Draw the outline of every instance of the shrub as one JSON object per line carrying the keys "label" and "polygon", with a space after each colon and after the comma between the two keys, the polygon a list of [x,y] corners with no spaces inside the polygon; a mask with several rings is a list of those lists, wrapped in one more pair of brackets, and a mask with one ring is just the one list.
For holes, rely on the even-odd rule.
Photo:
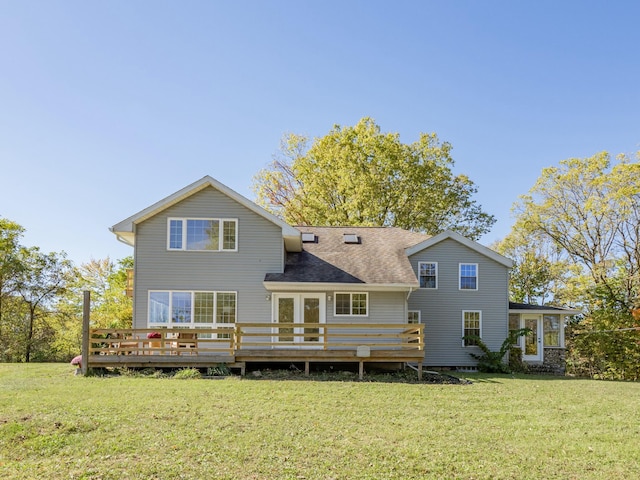
{"label": "shrub", "polygon": [[531,330],[527,328],[512,330],[503,342],[499,351],[495,352],[490,350],[488,346],[484,343],[480,337],[476,335],[466,335],[462,339],[473,341],[477,347],[481,349],[483,354],[469,353],[472,357],[478,361],[478,371],[488,373],[511,373],[511,369],[509,365],[503,362],[504,357],[510,349],[516,342],[518,337],[529,334]]}
{"label": "shrub", "polygon": [[202,378],[202,374],[198,369],[194,368],[187,368],[179,370],[175,373],[173,378],[178,379],[198,379]]}

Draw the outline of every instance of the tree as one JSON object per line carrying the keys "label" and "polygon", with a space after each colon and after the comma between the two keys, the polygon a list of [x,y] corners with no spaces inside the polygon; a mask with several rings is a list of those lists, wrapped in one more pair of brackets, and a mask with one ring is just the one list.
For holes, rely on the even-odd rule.
{"label": "tree", "polygon": [[631,161],[627,156],[618,156],[618,163],[612,166],[609,153],[603,152],[586,159],[574,158],[560,162],[560,166],[544,169],[541,176],[528,194],[523,196],[517,205],[518,225],[524,231],[545,237],[590,279],[591,283],[607,293],[606,301],[630,310],[637,305],[640,289],[640,163]]}
{"label": "tree", "polygon": [[97,260],[93,259],[75,268],[71,280],[65,293],[58,298],[55,309],[56,313],[55,322],[56,339],[54,345],[57,354],[65,358],[71,358],[79,353],[81,346],[81,336],[83,305],[83,290],[91,290],[91,318],[92,326],[100,328],[132,328],[132,299],[127,297],[125,293],[128,269],[133,267],[133,257],[127,257],[115,263],[108,258]]}
{"label": "tree", "polygon": [[7,310],[12,299],[11,298],[16,293],[16,279],[18,275],[22,270],[22,265],[19,258],[20,246],[19,241],[24,231],[23,227],[7,219],[0,218],[0,340],[5,338],[3,334],[3,325],[7,318]]}
{"label": "tree", "polygon": [[[24,268],[17,280],[17,290],[26,308],[26,314],[24,324],[24,362],[30,362],[34,345],[34,335],[37,320],[50,314],[49,307],[57,297],[65,291],[69,273],[71,269],[71,263],[66,259],[64,254],[55,253],[43,254],[38,247],[22,248],[20,254],[20,260]],[[48,326],[43,324],[41,328],[51,330]],[[45,340],[49,343],[51,339],[45,337]]]}
{"label": "tree", "polygon": [[352,127],[334,126],[328,134],[310,141],[306,136],[291,134],[282,139],[280,152],[268,168],[261,170],[253,179],[258,203],[292,224],[307,225],[393,226],[436,234],[449,228],[475,240],[488,231],[495,222],[494,217],[484,212],[472,198],[477,190],[473,182],[465,175],[454,175],[451,170],[454,163],[450,155],[451,147],[449,143],[440,143],[436,135],[421,133],[418,141],[411,144],[401,143],[398,133],[382,133],[372,118],[364,118]]}
{"label": "tree", "polygon": [[507,237],[491,246],[495,251],[513,260],[514,265],[510,273],[509,290],[509,297],[511,301],[522,303],[545,305],[550,303],[558,305],[569,304],[575,304],[569,287],[575,269],[558,250],[550,239],[539,233],[530,232],[520,225],[516,223]]}
{"label": "tree", "polygon": [[[602,152],[586,159],[574,158],[560,162],[558,167],[546,168],[530,192],[522,197],[516,206],[517,220],[511,236],[525,253],[535,251],[536,245],[523,247],[523,239],[533,239],[533,244],[549,244],[556,253],[554,260],[544,265],[557,272],[551,278],[562,287],[555,290],[556,299],[570,300],[576,305],[580,305],[585,313],[583,320],[570,323],[567,333],[568,365],[576,374],[586,373],[603,378],[640,379],[640,323],[633,315],[640,305],[640,163],[622,154],[613,163],[608,153]],[[528,265],[526,257],[521,265]],[[535,269],[531,269],[535,279]]]}

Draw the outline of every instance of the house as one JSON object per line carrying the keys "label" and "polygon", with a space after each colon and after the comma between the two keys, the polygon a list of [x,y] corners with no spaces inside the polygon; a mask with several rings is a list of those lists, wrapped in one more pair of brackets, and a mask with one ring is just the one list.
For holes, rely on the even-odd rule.
{"label": "house", "polygon": [[[512,261],[483,246],[451,231],[432,236],[391,227],[293,227],[214,179],[207,176],[111,227],[112,232],[122,241],[134,247],[134,328],[142,331],[179,332],[183,329],[198,329],[200,363],[206,358],[205,343],[222,342],[232,362],[304,360],[307,370],[309,361],[358,361],[361,368],[365,361],[410,362],[433,367],[474,367],[475,361],[468,353],[478,351],[463,335],[478,334],[491,349],[499,349],[511,325],[537,326],[537,339],[555,342],[553,348],[563,348],[562,322],[551,322],[548,310],[525,311],[527,306],[508,304],[509,271]],[[532,362],[543,363],[548,354],[535,356],[529,344],[522,346]],[[176,353],[162,350],[158,352],[144,344],[143,353]],[[153,357],[145,356],[135,362],[150,362]]]}

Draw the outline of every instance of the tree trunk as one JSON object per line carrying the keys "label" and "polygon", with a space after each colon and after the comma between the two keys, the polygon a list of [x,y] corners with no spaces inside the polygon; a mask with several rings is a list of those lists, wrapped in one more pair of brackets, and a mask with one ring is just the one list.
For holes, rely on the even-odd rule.
{"label": "tree trunk", "polygon": [[34,325],[35,315],[35,311],[34,307],[29,309],[29,314],[27,334],[25,356],[25,362],[28,363],[30,362],[31,354],[32,342]]}

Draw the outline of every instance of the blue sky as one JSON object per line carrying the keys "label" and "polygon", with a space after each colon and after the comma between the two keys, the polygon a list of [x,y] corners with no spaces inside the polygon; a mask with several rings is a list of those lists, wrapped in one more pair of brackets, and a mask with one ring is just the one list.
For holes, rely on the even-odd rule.
{"label": "blue sky", "polygon": [[570,157],[587,157],[605,149],[613,154],[640,151],[640,1],[558,1],[252,1],[1,1],[0,8],[0,214],[28,229],[22,243],[49,251],[66,251],[76,264],[103,257],[120,258],[133,253],[131,248],[119,243],[107,228],[207,174],[253,200],[252,177],[270,162],[284,133],[293,132],[316,137],[326,134],[334,124],[352,125],[365,116],[373,117],[384,131],[398,132],[406,144],[417,140],[419,132],[433,132],[453,145],[455,172],[467,174],[478,186],[477,201],[499,221],[482,242],[488,244],[508,234],[512,221],[509,210],[519,195],[528,192],[543,168]]}

